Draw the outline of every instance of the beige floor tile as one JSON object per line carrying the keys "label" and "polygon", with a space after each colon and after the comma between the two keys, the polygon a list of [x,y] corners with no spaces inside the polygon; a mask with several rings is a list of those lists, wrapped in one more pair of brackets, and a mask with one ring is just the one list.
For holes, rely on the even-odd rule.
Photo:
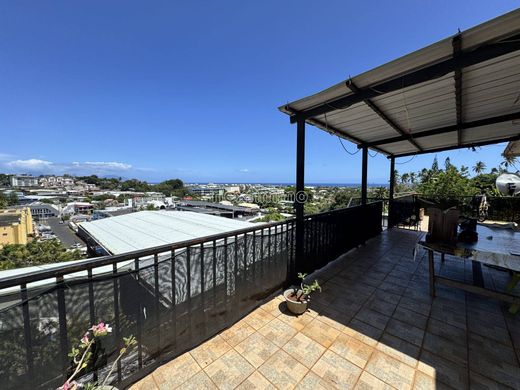
{"label": "beige floor tile", "polygon": [[260,333],[256,332],[250,336],[235,347],[235,350],[248,360],[248,362],[257,368],[261,365],[275,353],[279,348]]}
{"label": "beige floor tile", "polygon": [[304,328],[301,332],[310,338],[327,348],[331,345],[341,332],[327,324],[320,321],[319,318],[316,318]]}
{"label": "beige floor tile", "polygon": [[379,351],[375,351],[372,355],[366,367],[366,371],[375,376],[379,379],[399,389],[405,390],[412,388],[414,378],[415,370],[411,367],[403,363],[398,360]]}
{"label": "beige floor tile", "polygon": [[154,380],[152,375],[150,374],[136,383],[129,387],[129,390],[156,390],[159,388],[158,387]]}
{"label": "beige floor tile", "polygon": [[324,353],[324,354],[312,368],[312,371],[320,377],[330,386],[339,389],[344,389],[353,388],[361,374],[362,370],[357,366],[329,350]]}
{"label": "beige floor tile", "polygon": [[338,330],[339,331],[343,331],[346,327],[349,322],[350,322],[351,316],[342,318],[342,316],[334,314],[332,310],[328,310],[323,312],[318,315],[317,319],[326,324]]}
{"label": "beige floor tile", "polygon": [[308,371],[308,369],[284,351],[280,349],[257,370],[274,385],[277,389],[293,389],[299,381],[303,378]]}
{"label": "beige floor tile", "polygon": [[276,390],[276,388],[261,374],[257,371],[252,374],[236,388],[239,390]]}
{"label": "beige floor tile", "polygon": [[297,390],[326,390],[335,389],[336,387],[328,383],[322,378],[310,370],[305,377],[300,382],[296,387]]}
{"label": "beige floor tile", "polygon": [[287,343],[284,345],[283,350],[287,352],[291,356],[304,365],[310,369],[326,350],[323,346],[310,338],[301,333],[298,333]]}
{"label": "beige floor tile", "polygon": [[291,339],[297,332],[294,328],[277,318],[267,324],[258,331],[262,335],[279,347],[281,347]]}
{"label": "beige floor tile", "polygon": [[295,330],[300,331],[316,317],[308,312],[297,316],[290,313],[283,313],[277,317],[279,319],[295,329]]}
{"label": "beige floor tile", "polygon": [[223,331],[220,335],[229,345],[233,347],[238,344],[245,339],[255,332],[255,329],[251,326],[245,321],[241,320],[235,324],[231,327]]}
{"label": "beige floor tile", "polygon": [[270,314],[276,317],[282,313],[282,311],[287,311],[286,305],[284,300],[282,298],[276,297],[262,305],[261,308]]}
{"label": "beige floor tile", "polygon": [[470,370],[470,388],[479,389],[488,389],[507,390],[512,388],[499,383],[492,379],[483,376]]}
{"label": "beige floor tile", "polygon": [[391,319],[388,324],[385,330],[388,333],[405,340],[410,343],[420,347],[424,336],[424,330],[421,329],[401,321],[395,319]]}
{"label": "beige floor tile", "polygon": [[184,383],[201,370],[200,367],[189,353],[185,353],[170,362],[163,365],[153,372],[153,377],[157,386],[161,389],[172,389],[179,386]]}
{"label": "beige floor tile", "polygon": [[425,335],[423,346],[424,349],[435,354],[452,361],[460,365],[467,365],[467,347],[444,338],[428,332],[426,332]]}
{"label": "beige floor tile", "polygon": [[213,338],[205,342],[196,348],[190,351],[190,353],[200,366],[203,368],[210,364],[232,348],[219,334]]}
{"label": "beige floor tile", "polygon": [[214,362],[205,368],[205,372],[219,389],[233,389],[235,388],[254,372],[254,368],[247,361],[247,360],[234,350],[230,350],[225,354]]}
{"label": "beige floor tile", "polygon": [[356,314],[355,319],[362,321],[372,326],[382,330],[385,328],[387,324],[390,319],[390,317],[370,309],[364,308]]}
{"label": "beige floor tile", "polygon": [[421,353],[417,369],[429,376],[435,378],[437,384],[442,383],[449,385],[457,389],[468,388],[468,372],[467,367],[459,365],[453,362],[431,353],[425,350],[424,349]]}
{"label": "beige floor tile", "polygon": [[354,319],[342,332],[361,341],[370,346],[375,346],[382,335],[383,331],[370,325],[358,320]]}
{"label": "beige floor tile", "polygon": [[437,390],[441,388],[434,378],[420,371],[416,371],[414,384],[413,387],[414,390]]}
{"label": "beige floor tile", "polygon": [[246,316],[244,320],[257,331],[259,329],[275,318],[273,315],[266,311],[261,308],[258,308],[251,313],[247,316]]}
{"label": "beige floor tile", "polygon": [[344,358],[355,364],[361,368],[364,368],[371,355],[373,351],[373,347],[371,347],[356,339],[345,334],[340,334],[336,339],[330,347],[329,349]]}
{"label": "beige floor tile", "polygon": [[390,390],[394,388],[367,372],[363,371],[355,387],[356,390]]}
{"label": "beige floor tile", "polygon": [[204,371],[201,371],[192,377],[182,385],[177,388],[180,390],[202,390],[200,389],[209,390],[214,390],[218,389],[209,377]]}
{"label": "beige floor tile", "polygon": [[410,366],[411,367],[415,368],[417,364],[420,352],[420,348],[403,340],[386,333],[385,333],[376,347],[376,349]]}

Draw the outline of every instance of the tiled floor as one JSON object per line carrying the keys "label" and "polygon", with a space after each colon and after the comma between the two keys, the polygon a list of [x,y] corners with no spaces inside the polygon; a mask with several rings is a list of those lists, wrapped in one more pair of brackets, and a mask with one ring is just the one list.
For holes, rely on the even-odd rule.
{"label": "tiled floor", "polygon": [[[520,315],[510,316],[500,303],[446,288],[438,288],[438,296],[432,301],[428,294],[428,269],[425,254],[421,252],[414,263],[412,252],[420,233],[394,229],[370,241],[367,245],[349,253],[315,274],[323,286],[323,292],[313,296],[312,310],[298,317],[288,314],[282,298],[278,296],[260,307],[236,324],[202,345],[164,365],[135,385],[131,389],[234,389],[332,389],[392,389],[474,388],[483,389],[520,388]],[[472,275],[470,263],[448,257],[443,265],[435,261],[440,273],[469,281]],[[503,288],[507,280],[507,274],[483,266],[485,284]]]}

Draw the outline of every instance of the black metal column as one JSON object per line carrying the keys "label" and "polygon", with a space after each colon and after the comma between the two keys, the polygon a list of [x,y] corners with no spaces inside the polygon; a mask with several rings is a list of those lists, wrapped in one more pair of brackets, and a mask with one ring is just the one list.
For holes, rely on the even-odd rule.
{"label": "black metal column", "polygon": [[361,204],[364,205],[367,203],[367,178],[368,156],[368,149],[365,145],[362,148],[362,167],[361,188]]}
{"label": "black metal column", "polygon": [[[296,186],[295,201],[294,205],[296,214],[296,245],[295,250],[296,254],[295,263],[295,269],[300,270],[305,268],[304,249],[304,205],[305,201],[304,188],[304,176],[305,154],[305,120],[301,120],[297,122],[297,142],[296,165]],[[295,278],[295,275],[289,275],[289,279]]]}
{"label": "black metal column", "polygon": [[388,221],[387,219],[388,227],[389,228],[393,226],[391,215],[392,215],[392,206],[394,197],[395,185],[395,158],[392,156],[390,159],[390,171],[389,192],[388,214]]}

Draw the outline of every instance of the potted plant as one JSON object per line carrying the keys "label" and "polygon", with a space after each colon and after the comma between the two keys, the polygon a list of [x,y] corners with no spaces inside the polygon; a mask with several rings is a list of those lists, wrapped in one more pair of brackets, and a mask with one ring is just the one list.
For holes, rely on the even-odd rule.
{"label": "potted plant", "polygon": [[321,293],[321,288],[317,280],[315,280],[310,284],[305,284],[304,280],[307,275],[308,274],[298,273],[298,278],[301,279],[301,283],[299,287],[298,286],[288,289],[284,292],[284,297],[286,301],[287,307],[291,313],[298,315],[303,314],[307,310],[310,299],[311,294],[316,291],[320,291]]}
{"label": "potted plant", "polygon": [[112,328],[107,324],[102,322],[92,326],[82,337],[77,347],[73,347],[68,356],[72,358],[73,362],[73,366],[72,373],[65,382],[58,390],[117,390],[116,387],[109,385],[108,382],[113,371],[117,364],[125,353],[137,343],[135,337],[131,336],[127,337],[123,337],[124,347],[120,349],[119,354],[113,363],[108,373],[103,381],[82,383],[75,380],[80,374],[84,374],[86,369],[93,357],[92,351],[99,338],[103,337],[112,332]]}

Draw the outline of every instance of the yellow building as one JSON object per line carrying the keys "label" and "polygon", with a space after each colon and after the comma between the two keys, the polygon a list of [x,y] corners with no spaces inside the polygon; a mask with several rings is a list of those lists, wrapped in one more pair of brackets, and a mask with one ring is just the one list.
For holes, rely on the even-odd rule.
{"label": "yellow building", "polygon": [[12,209],[0,210],[0,248],[8,244],[27,244],[28,240],[28,236],[34,236],[34,229],[32,217],[30,209],[26,207],[19,209]]}

